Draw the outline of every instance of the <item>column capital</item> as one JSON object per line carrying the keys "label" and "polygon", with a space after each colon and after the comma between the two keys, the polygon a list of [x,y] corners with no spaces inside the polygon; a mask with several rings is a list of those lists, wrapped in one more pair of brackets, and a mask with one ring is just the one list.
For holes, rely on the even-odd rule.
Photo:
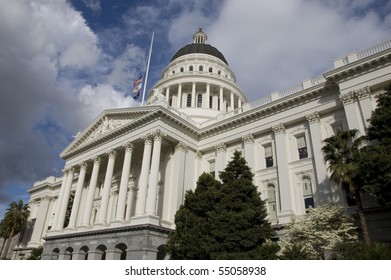
{"label": "column capital", "polygon": [[64,170],[64,175],[66,173],[67,174],[74,173],[76,169],[74,168],[76,167],[71,166],[73,167],[69,167]]}
{"label": "column capital", "polygon": [[222,152],[226,152],[227,150],[226,145],[224,143],[220,143],[220,144],[215,145],[215,148],[217,153]]}
{"label": "column capital", "polygon": [[155,133],[153,135],[153,139],[156,141],[162,141],[162,138],[166,137],[168,135],[164,133],[159,129],[157,129]]}
{"label": "column capital", "polygon": [[365,99],[370,97],[370,90],[369,86],[366,86],[366,87],[353,91],[355,95],[356,96],[357,96],[359,100]]}
{"label": "column capital", "polygon": [[116,150],[112,149],[109,150],[105,153],[107,154],[109,158],[115,159],[115,158],[117,154]]}
{"label": "column capital", "polygon": [[255,143],[255,140],[253,135],[251,134],[246,134],[248,135],[242,136],[242,139],[245,145],[246,144]]}
{"label": "column capital", "polygon": [[277,136],[277,134],[281,134],[284,133],[285,135],[285,127],[283,123],[280,123],[280,124],[273,126],[272,125],[272,129]]}
{"label": "column capital", "polygon": [[307,121],[311,124],[315,123],[319,123],[320,121],[320,117],[318,112],[312,112],[314,113],[308,114],[306,116]]}
{"label": "column capital", "polygon": [[144,141],[144,143],[148,145],[152,145],[153,135],[154,134],[148,133],[147,134],[141,137]]}
{"label": "column capital", "polygon": [[351,91],[344,94],[341,94],[340,99],[343,103],[344,106],[349,104],[353,103],[355,95],[353,91]]}
{"label": "column capital", "polygon": [[92,159],[94,163],[94,165],[100,165],[101,161],[101,157],[100,156],[96,156],[92,158]]}
{"label": "column capital", "polygon": [[197,151],[196,154],[196,159],[201,160],[203,155],[202,154],[200,151]]}
{"label": "column capital", "polygon": [[88,163],[84,161],[80,163],[79,166],[80,170],[86,170],[88,167]]}
{"label": "column capital", "polygon": [[125,147],[125,152],[132,152],[134,147],[134,144],[130,142],[125,142],[127,143],[123,144],[124,149]]}
{"label": "column capital", "polygon": [[175,151],[178,151],[187,152],[188,148],[186,144],[182,142],[179,142],[175,147]]}

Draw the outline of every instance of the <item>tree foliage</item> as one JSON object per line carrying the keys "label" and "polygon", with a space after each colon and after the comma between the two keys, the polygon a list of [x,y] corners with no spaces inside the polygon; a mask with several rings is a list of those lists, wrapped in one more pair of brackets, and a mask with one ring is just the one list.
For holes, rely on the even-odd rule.
{"label": "tree foliage", "polygon": [[28,218],[30,213],[28,204],[24,204],[22,200],[20,200],[17,202],[14,201],[9,204],[9,208],[7,209],[3,219],[1,222],[1,233],[4,238],[7,242],[5,249],[1,251],[3,257],[5,257],[8,252],[12,237],[13,237],[17,234],[22,231]]}
{"label": "tree foliage", "polygon": [[324,156],[324,161],[328,163],[328,167],[331,173],[330,180],[344,188],[345,186],[345,191],[350,192],[354,198],[357,205],[358,212],[361,226],[365,241],[370,243],[367,223],[365,217],[361,197],[361,178],[359,161],[361,157],[360,152],[360,148],[363,142],[363,138],[358,136],[359,132],[355,129],[347,131],[337,131],[336,134],[324,140],[325,145],[322,148],[322,152]]}
{"label": "tree foliage", "polygon": [[368,140],[372,141],[371,144],[365,147],[361,151],[361,158],[359,163],[361,176],[364,183],[363,189],[376,197],[378,201],[382,206],[391,207],[391,125],[391,86],[386,93],[379,95],[378,100],[378,107],[373,112],[370,119],[370,125],[368,129]]}
{"label": "tree foliage", "polygon": [[279,254],[281,259],[324,259],[337,248],[342,244],[354,243],[358,238],[355,225],[354,227],[353,219],[340,208],[332,204],[326,204],[315,208],[310,208],[308,213],[301,218],[295,219],[289,227],[286,235],[279,243],[281,247]]}
{"label": "tree foliage", "polygon": [[264,201],[262,201],[258,192],[252,181],[253,176],[246,162],[239,152],[236,152],[224,171],[220,173],[221,183],[217,181],[210,175],[205,173],[200,176],[195,191],[187,191],[185,201],[176,214],[175,219],[176,231],[170,235],[167,246],[172,259],[272,259],[278,249],[276,246],[266,241],[272,237],[273,231],[266,218],[267,214]]}

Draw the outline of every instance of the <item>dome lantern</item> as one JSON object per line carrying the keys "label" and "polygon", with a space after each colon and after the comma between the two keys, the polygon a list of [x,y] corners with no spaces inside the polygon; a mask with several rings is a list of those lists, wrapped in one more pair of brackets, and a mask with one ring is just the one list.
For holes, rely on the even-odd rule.
{"label": "dome lantern", "polygon": [[202,28],[198,28],[200,29],[194,34],[193,39],[193,43],[200,44],[205,44],[207,40],[207,36],[206,35],[202,30]]}

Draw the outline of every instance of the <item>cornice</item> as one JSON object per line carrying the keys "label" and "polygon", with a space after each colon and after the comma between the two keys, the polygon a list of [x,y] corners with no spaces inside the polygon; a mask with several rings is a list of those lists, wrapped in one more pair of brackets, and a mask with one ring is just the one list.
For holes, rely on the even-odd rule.
{"label": "cornice", "polygon": [[58,240],[83,237],[92,236],[104,235],[117,233],[137,231],[146,230],[162,233],[166,233],[167,234],[174,231],[174,230],[167,228],[162,227],[148,224],[144,224],[140,225],[126,226],[111,228],[96,230],[90,230],[83,232],[70,233],[46,236],[42,238],[47,241],[54,240]]}
{"label": "cornice", "polygon": [[386,50],[364,58],[358,60],[332,70],[328,72],[324,73],[324,77],[330,82],[335,83],[339,83],[359,76],[391,65],[391,49],[386,49]]}

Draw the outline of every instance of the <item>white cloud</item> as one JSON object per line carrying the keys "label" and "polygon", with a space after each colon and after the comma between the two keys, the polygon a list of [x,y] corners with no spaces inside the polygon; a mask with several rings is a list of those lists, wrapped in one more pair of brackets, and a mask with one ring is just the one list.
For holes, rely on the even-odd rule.
{"label": "white cloud", "polygon": [[101,11],[101,5],[99,0],[83,0],[84,4],[89,8],[95,13],[100,13]]}

